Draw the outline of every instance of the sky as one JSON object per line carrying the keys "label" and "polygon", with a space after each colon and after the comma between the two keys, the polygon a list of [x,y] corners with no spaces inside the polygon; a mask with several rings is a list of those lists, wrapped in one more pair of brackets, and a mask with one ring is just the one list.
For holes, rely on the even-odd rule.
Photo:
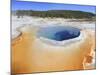
{"label": "sky", "polygon": [[69,4],[65,4],[55,3],[50,3],[38,2],[34,2],[22,1],[12,0],[12,10],[36,10],[40,11],[53,10],[76,10],[88,12],[96,13],[96,9],[95,11],[96,7],[97,6],[83,5]]}

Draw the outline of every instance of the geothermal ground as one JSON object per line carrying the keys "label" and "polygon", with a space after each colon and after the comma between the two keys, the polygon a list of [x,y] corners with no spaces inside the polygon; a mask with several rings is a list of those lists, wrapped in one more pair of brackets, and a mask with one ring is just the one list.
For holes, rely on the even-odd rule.
{"label": "geothermal ground", "polygon": [[[81,29],[85,30],[83,29],[89,29],[93,31],[94,33],[95,31],[95,21],[88,21],[81,19],[71,19],[57,18],[43,18],[35,17],[25,16],[18,18],[16,17],[18,16],[12,16],[12,32],[11,36],[12,34],[12,39],[13,39],[21,35],[22,31],[21,33],[21,29],[19,32],[19,29],[25,27],[29,26],[36,27],[46,27],[55,25],[56,26],[70,26],[75,27]],[[88,69],[88,67],[94,67],[95,65],[95,57],[94,55],[93,63],[91,65],[87,64],[87,68],[85,69]]]}
{"label": "geothermal ground", "polygon": [[24,27],[29,25],[30,27],[30,25],[33,26],[41,27],[48,26],[56,25],[59,26],[57,25],[62,26],[72,26],[77,27],[81,29],[93,29],[91,30],[95,31],[95,22],[82,20],[78,19],[79,20],[75,19],[71,19],[57,18],[42,18],[36,17],[22,16],[24,17],[17,18],[17,16],[12,16],[12,39],[18,36],[20,33],[18,30],[17,32],[18,28],[25,26]]}

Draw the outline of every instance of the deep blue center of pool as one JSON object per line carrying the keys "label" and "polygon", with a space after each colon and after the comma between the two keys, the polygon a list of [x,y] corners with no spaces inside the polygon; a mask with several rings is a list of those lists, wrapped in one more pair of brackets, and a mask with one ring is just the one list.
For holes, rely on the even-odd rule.
{"label": "deep blue center of pool", "polygon": [[74,27],[60,26],[54,26],[52,27],[48,27],[40,28],[40,30],[39,30],[37,35],[41,37],[43,37],[54,40],[59,41],[67,40],[75,38],[79,36],[80,34],[80,29]]}

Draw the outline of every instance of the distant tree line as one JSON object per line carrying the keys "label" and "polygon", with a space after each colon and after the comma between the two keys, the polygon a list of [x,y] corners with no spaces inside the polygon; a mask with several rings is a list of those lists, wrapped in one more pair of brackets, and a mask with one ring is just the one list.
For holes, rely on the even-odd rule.
{"label": "distant tree line", "polygon": [[46,18],[44,17],[49,17],[54,18],[52,17],[61,18],[76,18],[78,19],[83,18],[81,19],[86,18],[91,19],[95,17],[96,15],[96,14],[88,12],[79,11],[67,10],[55,10],[41,11],[27,10],[18,10],[17,9],[16,14],[18,17],[27,15],[28,16],[32,16],[41,17]]}

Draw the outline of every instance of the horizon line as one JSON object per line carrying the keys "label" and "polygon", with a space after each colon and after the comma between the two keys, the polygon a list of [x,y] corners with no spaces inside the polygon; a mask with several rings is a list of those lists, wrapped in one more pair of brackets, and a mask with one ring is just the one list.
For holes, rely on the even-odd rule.
{"label": "horizon line", "polygon": [[[58,11],[58,9],[54,9],[50,10],[52,9],[46,10],[40,10],[28,9],[18,9],[14,10],[10,10],[12,11],[16,11],[20,10],[27,11],[50,11],[54,10]],[[61,8],[61,11],[78,11],[85,12],[89,13],[96,14],[96,12],[92,12],[79,10],[62,10]],[[59,8],[59,10],[60,10],[60,9]]]}

